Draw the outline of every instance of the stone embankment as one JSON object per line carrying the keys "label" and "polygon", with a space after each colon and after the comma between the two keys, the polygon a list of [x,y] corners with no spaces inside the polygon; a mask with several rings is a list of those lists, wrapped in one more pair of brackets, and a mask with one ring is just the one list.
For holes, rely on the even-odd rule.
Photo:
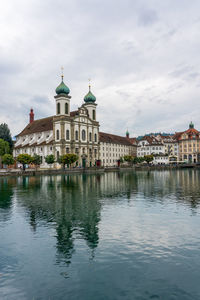
{"label": "stone embankment", "polygon": [[37,169],[39,170],[31,169],[25,169],[27,170],[23,171],[20,169],[13,169],[9,170],[1,169],[0,172],[0,177],[5,176],[28,176],[49,175],[70,174],[80,174],[84,173],[89,174],[95,174],[107,172],[122,172],[127,171],[154,170],[168,170],[184,168],[189,168],[194,167],[199,169],[200,165],[196,165],[192,164],[190,165],[178,165],[174,166],[170,165],[171,166],[160,165],[154,166],[142,165],[144,166],[138,165],[130,167],[118,167],[96,168],[88,168],[82,169],[84,168],[62,169]]}

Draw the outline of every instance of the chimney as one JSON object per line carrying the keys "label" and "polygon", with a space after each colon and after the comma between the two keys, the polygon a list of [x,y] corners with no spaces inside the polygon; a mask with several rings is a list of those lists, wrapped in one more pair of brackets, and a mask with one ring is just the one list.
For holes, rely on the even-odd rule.
{"label": "chimney", "polygon": [[30,110],[29,117],[30,115],[30,119],[29,123],[32,123],[34,120],[34,113],[32,107]]}

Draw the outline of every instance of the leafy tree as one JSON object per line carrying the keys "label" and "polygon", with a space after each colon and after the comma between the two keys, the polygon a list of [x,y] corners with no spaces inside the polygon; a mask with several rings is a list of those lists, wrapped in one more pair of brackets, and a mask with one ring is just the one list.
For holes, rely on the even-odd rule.
{"label": "leafy tree", "polygon": [[12,155],[8,154],[4,154],[2,158],[2,160],[3,164],[7,165],[7,166],[15,164],[14,163],[14,159]]}
{"label": "leafy tree", "polygon": [[123,163],[124,161],[123,157],[120,157],[119,161],[120,159],[120,163]]}
{"label": "leafy tree", "polygon": [[48,154],[45,158],[45,162],[50,165],[51,165],[55,162],[55,158],[53,154],[49,155]]}
{"label": "leafy tree", "polygon": [[2,123],[1,125],[0,123],[0,139],[2,139],[8,142],[11,150],[13,147],[13,143],[9,127],[8,126],[6,123]]}
{"label": "leafy tree", "polygon": [[1,163],[2,159],[2,157],[5,153],[6,154],[10,153],[10,149],[9,144],[8,142],[3,140],[4,139],[0,139],[0,167],[2,167],[2,161]]}
{"label": "leafy tree", "polygon": [[42,161],[41,162],[41,157],[39,155],[35,154],[34,155],[32,158],[32,161],[31,162],[36,166],[36,170],[39,165],[40,165]]}
{"label": "leafy tree", "polygon": [[133,160],[133,156],[129,155],[125,155],[124,157],[124,161],[128,162],[130,164]]}
{"label": "leafy tree", "polygon": [[146,163],[148,164],[152,161],[153,161],[154,156],[152,155],[148,155],[144,156],[144,161],[148,162]]}
{"label": "leafy tree", "polygon": [[59,157],[59,164],[60,162],[63,166],[64,169],[65,167],[65,165],[70,166],[72,166],[70,165],[77,161],[79,157],[75,154],[72,154],[68,153],[70,154],[65,154]]}
{"label": "leafy tree", "polygon": [[25,170],[25,166],[26,164],[30,164],[31,163],[33,158],[28,154],[19,154],[17,158],[17,161],[23,165],[23,170]]}

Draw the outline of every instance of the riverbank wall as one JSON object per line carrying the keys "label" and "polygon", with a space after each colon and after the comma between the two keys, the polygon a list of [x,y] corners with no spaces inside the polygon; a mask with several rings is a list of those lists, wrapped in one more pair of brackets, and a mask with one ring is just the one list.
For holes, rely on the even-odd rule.
{"label": "riverbank wall", "polygon": [[127,167],[121,167],[99,168],[89,168],[81,169],[83,168],[67,169],[41,169],[37,170],[33,169],[28,169],[24,171],[18,169],[12,170],[0,170],[0,177],[11,176],[37,176],[44,175],[48,176],[49,175],[82,174],[99,174],[107,172],[117,172],[138,171],[149,171],[158,170],[162,171],[167,170],[173,170],[187,168],[200,168],[200,165],[185,165],[167,166],[161,165],[153,166],[149,166],[147,165],[143,166],[135,165],[137,166]]}

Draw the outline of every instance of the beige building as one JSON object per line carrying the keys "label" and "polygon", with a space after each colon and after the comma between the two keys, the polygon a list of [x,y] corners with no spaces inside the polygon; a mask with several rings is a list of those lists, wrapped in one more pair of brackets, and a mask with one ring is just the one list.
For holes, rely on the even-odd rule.
{"label": "beige building", "polygon": [[180,162],[184,162],[193,163],[200,162],[200,132],[194,128],[194,124],[191,122],[188,130],[181,132],[177,132],[174,136],[178,143],[179,153],[179,160]]}

